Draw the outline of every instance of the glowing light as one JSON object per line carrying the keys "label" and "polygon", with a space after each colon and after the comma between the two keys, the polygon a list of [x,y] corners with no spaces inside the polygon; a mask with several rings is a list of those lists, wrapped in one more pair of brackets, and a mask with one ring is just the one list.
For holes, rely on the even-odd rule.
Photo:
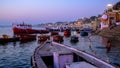
{"label": "glowing light", "polygon": [[111,4],[107,4],[107,8],[110,9],[111,9],[113,5]]}

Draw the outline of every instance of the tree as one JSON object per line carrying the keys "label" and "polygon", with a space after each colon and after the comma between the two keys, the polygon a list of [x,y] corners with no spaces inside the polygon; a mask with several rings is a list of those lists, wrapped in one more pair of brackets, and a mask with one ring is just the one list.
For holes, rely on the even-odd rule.
{"label": "tree", "polygon": [[98,17],[94,16],[91,16],[90,19],[92,21],[93,21]]}
{"label": "tree", "polygon": [[120,10],[120,1],[116,3],[113,7],[114,10]]}

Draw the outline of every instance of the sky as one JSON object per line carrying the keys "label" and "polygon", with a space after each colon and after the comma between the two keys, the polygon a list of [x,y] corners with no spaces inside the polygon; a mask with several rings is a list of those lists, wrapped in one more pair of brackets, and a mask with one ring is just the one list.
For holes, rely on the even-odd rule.
{"label": "sky", "polygon": [[86,17],[88,18],[92,16],[98,16],[96,15],[101,14],[103,13],[105,9],[107,9],[106,5],[109,4],[114,4],[120,0],[0,0],[0,25],[6,25],[14,23],[20,23],[24,21],[25,23],[36,24],[58,22],[66,22],[75,21],[79,19],[79,18]]}

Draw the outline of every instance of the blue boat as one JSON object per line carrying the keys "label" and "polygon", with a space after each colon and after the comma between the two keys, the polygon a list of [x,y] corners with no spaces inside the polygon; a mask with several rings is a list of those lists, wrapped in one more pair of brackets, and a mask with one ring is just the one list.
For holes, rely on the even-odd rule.
{"label": "blue boat", "polygon": [[85,31],[81,31],[80,34],[82,36],[88,36],[88,32]]}

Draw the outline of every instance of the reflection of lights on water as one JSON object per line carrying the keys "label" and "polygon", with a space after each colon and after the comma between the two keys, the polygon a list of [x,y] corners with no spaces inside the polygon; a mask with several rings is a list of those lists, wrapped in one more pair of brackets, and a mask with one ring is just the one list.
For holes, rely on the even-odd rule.
{"label": "reflection of lights on water", "polygon": [[110,59],[108,58],[105,60],[109,63],[110,63]]}

